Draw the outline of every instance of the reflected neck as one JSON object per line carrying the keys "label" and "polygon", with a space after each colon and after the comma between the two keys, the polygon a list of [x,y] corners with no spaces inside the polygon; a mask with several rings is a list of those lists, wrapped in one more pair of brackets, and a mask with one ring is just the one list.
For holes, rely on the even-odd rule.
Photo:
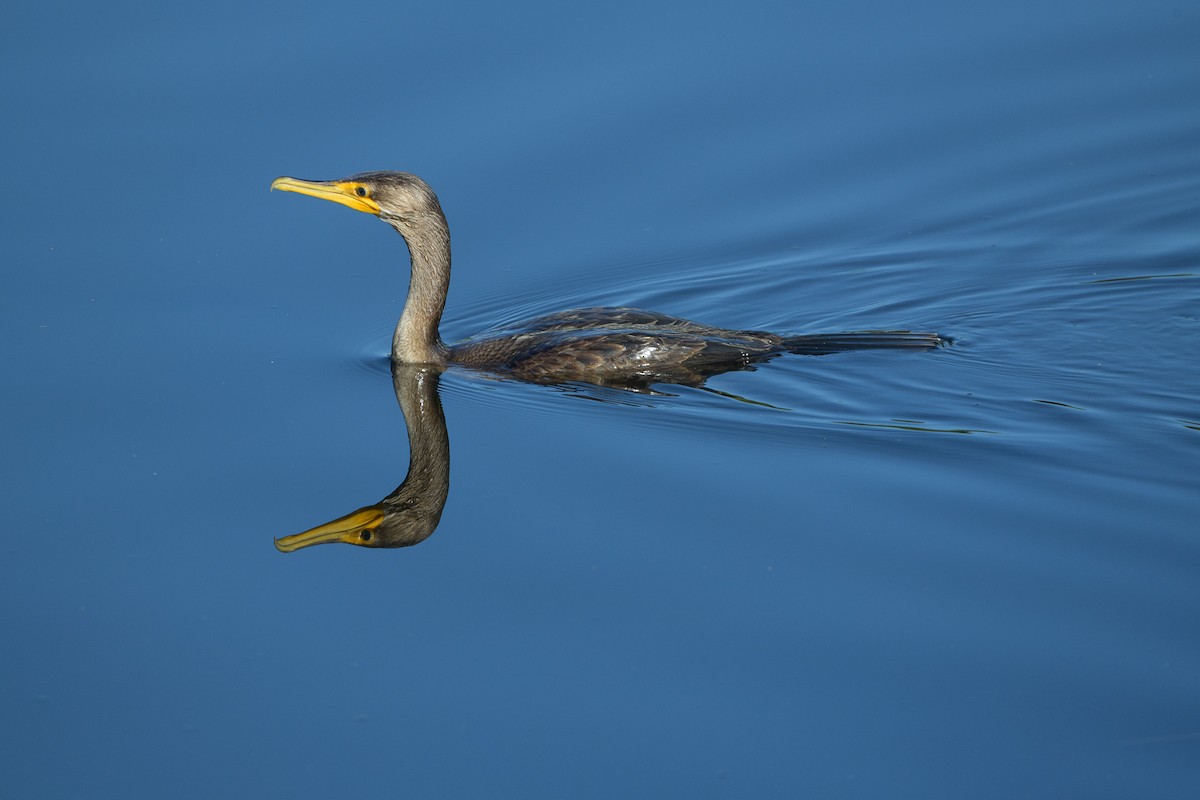
{"label": "reflected neck", "polygon": [[409,469],[403,483],[380,503],[396,510],[396,520],[402,520],[403,536],[390,546],[405,546],[420,543],[437,529],[449,491],[449,442],[445,419],[438,394],[439,371],[417,366],[398,363],[393,365],[393,383],[407,428],[410,452]]}
{"label": "reflected neck", "polygon": [[440,211],[435,214],[422,215],[419,219],[405,218],[385,218],[405,239],[411,258],[410,283],[404,309],[393,336],[392,360],[399,363],[443,365],[447,363],[448,349],[440,338],[438,330],[448,291],[451,259],[449,233],[446,221]]}

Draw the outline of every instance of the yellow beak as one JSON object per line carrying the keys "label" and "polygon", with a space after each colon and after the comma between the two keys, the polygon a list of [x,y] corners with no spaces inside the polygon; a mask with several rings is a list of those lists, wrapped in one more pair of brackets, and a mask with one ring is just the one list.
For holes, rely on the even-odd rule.
{"label": "yellow beak", "polygon": [[288,177],[279,177],[272,182],[271,189],[299,193],[342,204],[358,211],[380,215],[380,206],[370,197],[370,186],[354,181],[306,181]]}
{"label": "yellow beak", "polygon": [[370,546],[374,531],[381,523],[384,517],[384,512],[379,506],[368,506],[325,524],[301,533],[288,536],[275,540],[275,547],[282,552],[290,552],[313,545],[339,542],[364,546]]}

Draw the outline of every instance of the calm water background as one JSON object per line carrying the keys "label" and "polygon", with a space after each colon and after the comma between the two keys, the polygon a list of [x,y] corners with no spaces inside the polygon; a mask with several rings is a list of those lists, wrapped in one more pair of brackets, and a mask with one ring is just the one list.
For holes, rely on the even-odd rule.
{"label": "calm water background", "polygon": [[[1200,11],[1194,3],[1145,2],[637,5],[566,10],[559,4],[206,5],[192,9],[51,3],[9,9],[3,64],[4,225],[2,495],[8,525],[0,565],[0,768],[6,797],[1014,797],[1193,797],[1200,778]],[[271,542],[381,498],[404,477],[408,447],[385,362],[406,279],[402,241],[369,216],[266,189],[276,174],[322,179],[380,167],[417,171],[437,188],[454,232],[456,267],[444,332],[454,338],[524,314],[599,303],[634,304],[728,326],[810,332],[871,327],[933,328],[957,339],[942,352],[783,359],[709,384],[755,404],[687,388],[656,397],[526,386],[451,372],[441,381],[452,446],[452,492],[438,533],[418,547],[393,552],[330,546],[282,556]]]}

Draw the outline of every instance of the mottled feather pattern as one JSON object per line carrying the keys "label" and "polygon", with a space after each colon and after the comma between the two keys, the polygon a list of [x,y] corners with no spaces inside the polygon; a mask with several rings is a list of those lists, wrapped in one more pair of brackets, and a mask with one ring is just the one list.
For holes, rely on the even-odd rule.
{"label": "mottled feather pattern", "polygon": [[941,343],[936,335],[894,331],[879,331],[785,337],[768,332],[714,328],[672,316],[631,308],[594,307],[559,312],[486,332],[451,348],[451,361],[465,365],[507,372],[521,379],[540,383],[585,382],[640,388],[655,383],[699,385],[713,375],[732,370],[743,370],[785,352],[815,355],[859,349],[928,349]]}

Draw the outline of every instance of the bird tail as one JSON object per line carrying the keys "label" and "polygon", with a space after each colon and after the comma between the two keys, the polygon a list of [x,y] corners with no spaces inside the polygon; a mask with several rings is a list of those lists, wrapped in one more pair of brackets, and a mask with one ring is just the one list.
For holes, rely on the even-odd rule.
{"label": "bird tail", "polygon": [[782,349],[794,354],[820,355],[857,350],[886,349],[891,350],[927,350],[949,344],[950,340],[935,333],[905,331],[901,330],[883,330],[879,331],[857,331],[829,334],[815,334],[786,337],[782,344]]}

